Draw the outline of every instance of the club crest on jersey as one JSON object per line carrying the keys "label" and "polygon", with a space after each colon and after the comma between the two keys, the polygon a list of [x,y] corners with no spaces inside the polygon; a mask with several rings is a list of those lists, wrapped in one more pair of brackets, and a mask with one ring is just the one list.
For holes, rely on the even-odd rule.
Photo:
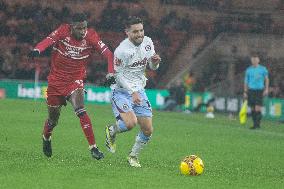
{"label": "club crest on jersey", "polygon": [[147,60],[146,56],[143,60],[134,62],[131,66],[132,68],[135,67],[139,67],[144,66],[147,64]]}
{"label": "club crest on jersey", "polygon": [[152,50],[151,49],[151,47],[152,46],[149,45],[145,46],[145,50],[148,51]]}
{"label": "club crest on jersey", "polygon": [[86,46],[86,40],[84,38],[81,43],[82,46]]}
{"label": "club crest on jersey", "polygon": [[83,80],[75,80],[75,83],[80,84],[78,85],[83,86]]}
{"label": "club crest on jersey", "polygon": [[70,42],[70,37],[66,37],[65,40],[66,42]]}

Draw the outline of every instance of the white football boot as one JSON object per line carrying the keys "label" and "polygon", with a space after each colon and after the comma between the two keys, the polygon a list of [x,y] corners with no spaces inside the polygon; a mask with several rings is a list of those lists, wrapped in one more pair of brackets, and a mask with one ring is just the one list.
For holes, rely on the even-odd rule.
{"label": "white football boot", "polygon": [[140,164],[137,156],[131,156],[129,155],[127,159],[130,166],[133,167],[140,168],[141,166],[141,164]]}

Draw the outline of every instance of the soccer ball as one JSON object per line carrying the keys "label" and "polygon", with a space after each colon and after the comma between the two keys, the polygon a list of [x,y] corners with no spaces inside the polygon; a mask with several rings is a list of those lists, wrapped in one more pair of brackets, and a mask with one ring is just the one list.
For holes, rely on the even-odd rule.
{"label": "soccer ball", "polygon": [[207,113],[208,112],[212,112],[213,114],[214,110],[214,106],[210,105],[206,108]]}
{"label": "soccer ball", "polygon": [[207,112],[205,117],[208,118],[214,118],[215,117],[214,114],[214,106],[210,105],[207,107],[207,111],[206,109]]}
{"label": "soccer ball", "polygon": [[195,155],[189,155],[191,156],[187,156],[181,161],[180,166],[180,170],[183,175],[190,175],[194,176],[202,174],[204,170],[204,165],[202,159]]}

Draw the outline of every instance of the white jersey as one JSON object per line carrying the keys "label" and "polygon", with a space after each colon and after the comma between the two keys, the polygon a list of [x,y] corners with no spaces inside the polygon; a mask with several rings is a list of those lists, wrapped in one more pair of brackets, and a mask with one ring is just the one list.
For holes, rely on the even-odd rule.
{"label": "white jersey", "polygon": [[154,46],[152,41],[150,37],[145,36],[142,43],[138,46],[136,46],[127,38],[121,42],[119,46],[116,49],[114,53],[114,68],[115,72],[116,84],[111,86],[112,89],[116,89],[125,90],[131,94],[135,91],[138,91],[145,88],[146,83],[145,70],[148,63],[151,69],[155,69],[159,68],[152,65],[151,58],[155,53]]}

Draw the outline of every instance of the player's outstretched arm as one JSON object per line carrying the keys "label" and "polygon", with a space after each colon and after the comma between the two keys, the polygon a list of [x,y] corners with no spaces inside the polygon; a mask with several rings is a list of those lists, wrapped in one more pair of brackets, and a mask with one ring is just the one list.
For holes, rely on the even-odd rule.
{"label": "player's outstretched arm", "polygon": [[37,44],[34,49],[29,52],[28,57],[31,58],[37,57],[46,49],[52,45],[57,41],[62,38],[63,34],[64,34],[67,27],[67,26],[63,24],[64,25],[62,25],[54,31],[48,36]]}
{"label": "player's outstretched arm", "polygon": [[106,85],[109,86],[116,83],[114,73],[113,55],[113,54],[107,47],[102,54],[107,59],[108,67],[108,74],[106,76]]}
{"label": "player's outstretched arm", "polygon": [[55,42],[50,38],[48,37],[46,38],[37,44],[35,48],[30,51],[27,56],[32,59],[36,57],[39,57],[41,52],[42,52],[47,48],[53,44]]}
{"label": "player's outstretched arm", "polygon": [[113,53],[107,48],[103,51],[102,55],[107,59],[108,67],[108,73],[114,73],[113,57]]}

